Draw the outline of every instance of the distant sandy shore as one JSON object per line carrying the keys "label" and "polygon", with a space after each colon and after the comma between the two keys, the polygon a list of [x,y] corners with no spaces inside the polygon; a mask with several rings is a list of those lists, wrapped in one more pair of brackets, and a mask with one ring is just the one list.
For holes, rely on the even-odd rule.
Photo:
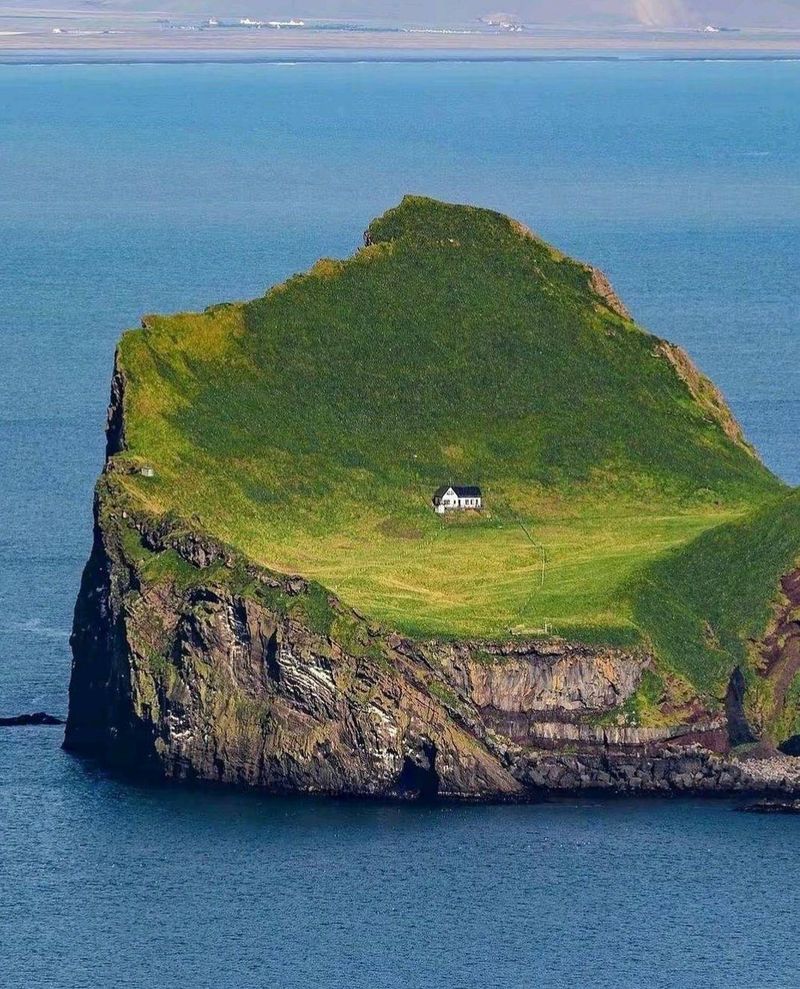
{"label": "distant sandy shore", "polygon": [[116,25],[109,29],[81,29],[76,22],[63,18],[65,26],[56,33],[51,28],[0,19],[0,59],[18,61],[40,56],[52,61],[84,53],[117,55],[150,53],[155,57],[214,59],[258,58],[273,55],[303,54],[307,57],[385,57],[390,54],[453,57],[462,52],[466,57],[507,57],[511,58],[602,55],[705,58],[800,58],[800,33],[742,34],[600,34],[551,32],[516,34],[293,30],[273,31],[225,29],[170,30],[133,23]]}

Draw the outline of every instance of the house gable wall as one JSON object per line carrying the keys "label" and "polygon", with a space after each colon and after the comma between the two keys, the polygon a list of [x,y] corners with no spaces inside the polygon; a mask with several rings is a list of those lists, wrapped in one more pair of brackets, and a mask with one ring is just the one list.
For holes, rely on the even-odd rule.
{"label": "house gable wall", "polygon": [[457,509],[462,510],[482,508],[482,495],[471,493],[468,495],[460,496],[453,487],[450,487],[440,496],[436,493],[433,500],[436,511],[441,514],[445,511]]}

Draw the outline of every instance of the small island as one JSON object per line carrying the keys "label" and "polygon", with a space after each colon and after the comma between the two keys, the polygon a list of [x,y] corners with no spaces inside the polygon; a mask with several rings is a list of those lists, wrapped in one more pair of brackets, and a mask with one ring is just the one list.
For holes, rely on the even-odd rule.
{"label": "small island", "polygon": [[67,748],[121,769],[163,778],[245,785],[280,792],[527,801],[550,791],[800,793],[800,656],[800,492],[790,489],[761,463],[720,394],[682,350],[637,326],[601,271],[563,255],[519,223],[492,211],[410,196],[370,225],[361,248],[348,260],[325,259],[251,302],[215,305],[201,313],[147,317],[119,343],[112,380],[106,464],[96,488],[94,540],[75,611]]}

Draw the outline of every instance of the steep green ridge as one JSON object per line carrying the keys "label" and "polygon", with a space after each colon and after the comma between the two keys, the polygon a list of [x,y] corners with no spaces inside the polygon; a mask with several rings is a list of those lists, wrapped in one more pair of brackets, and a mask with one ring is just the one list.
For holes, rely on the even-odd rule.
{"label": "steep green ridge", "polygon": [[[800,506],[754,456],[718,394],[679,351],[634,325],[597,272],[564,256],[510,219],[489,211],[409,197],[370,226],[366,246],[346,261],[325,260],[250,303],[215,306],[203,313],[149,318],[122,339],[117,362],[125,378],[125,453],[115,457],[121,465],[153,465],[155,476],[126,475],[124,485],[151,513],[169,512],[194,522],[265,565],[314,578],[366,613],[412,634],[491,636],[549,629],[566,636],[618,642],[652,641],[670,667],[705,689],[714,687],[767,614],[779,577],[800,553]],[[443,520],[429,510],[432,491],[447,481],[482,484],[488,510],[483,515]],[[774,512],[787,536],[772,541],[746,538]],[[682,628],[684,612],[717,628],[717,639]]]}
{"label": "steep green ridge", "polygon": [[651,564],[631,590],[638,627],[647,630],[657,653],[667,665],[703,691],[720,690],[734,666],[748,667],[755,658],[750,644],[760,639],[768,625],[777,591],[777,577],[791,570],[800,557],[800,490],[768,504],[745,517],[712,529]]}

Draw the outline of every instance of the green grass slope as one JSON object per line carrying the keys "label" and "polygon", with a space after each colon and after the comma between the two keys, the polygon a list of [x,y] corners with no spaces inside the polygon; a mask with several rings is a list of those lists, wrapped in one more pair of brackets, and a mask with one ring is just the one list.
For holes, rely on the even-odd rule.
{"label": "green grass slope", "polygon": [[[364,612],[413,634],[491,636],[552,630],[566,636],[621,642],[651,641],[674,658],[673,667],[703,686],[716,683],[717,645],[708,635],[684,656],[680,615],[709,603],[724,640],[750,632],[766,613],[780,574],[800,552],[798,500],[755,458],[717,392],[676,349],[636,327],[593,270],[564,256],[504,216],[488,211],[409,196],[369,227],[369,244],[346,261],[325,260],[252,302],[212,307],[204,313],[146,318],[143,329],[124,335],[118,358],[125,377],[126,452],[120,459],[153,465],[156,476],[126,475],[124,483],[148,510],[189,518],[265,565],[314,577]],[[437,485],[450,481],[482,485],[487,509],[482,515],[443,519],[431,513],[430,498]],[[784,518],[789,536],[753,551],[736,535],[773,510]],[[693,553],[706,554],[705,579],[720,592],[710,596],[693,585]],[[740,584],[757,600],[737,618]],[[745,579],[753,552],[763,552],[755,582]],[[665,601],[674,621],[658,611],[658,595]]]}
{"label": "green grass slope", "polygon": [[751,644],[761,638],[772,616],[772,606],[777,596],[777,577],[792,570],[800,555],[800,489],[732,522],[714,528],[652,563],[629,590],[635,605],[634,616],[639,628],[646,630],[656,651],[664,664],[706,693],[721,693],[734,666],[752,667]]}

